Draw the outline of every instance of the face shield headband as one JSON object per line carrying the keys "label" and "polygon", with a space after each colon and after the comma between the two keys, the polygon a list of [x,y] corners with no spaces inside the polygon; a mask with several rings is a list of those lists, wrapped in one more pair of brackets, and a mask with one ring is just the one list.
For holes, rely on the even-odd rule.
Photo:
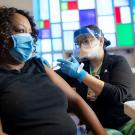
{"label": "face shield headband", "polygon": [[75,31],[74,34],[74,42],[77,46],[78,44],[78,39],[81,37],[86,37],[84,36],[88,37],[86,36],[91,36],[95,38],[96,39],[100,37],[101,37],[101,30],[100,33],[94,32],[96,31],[89,29],[91,28],[85,27],[84,27],[80,29]]}

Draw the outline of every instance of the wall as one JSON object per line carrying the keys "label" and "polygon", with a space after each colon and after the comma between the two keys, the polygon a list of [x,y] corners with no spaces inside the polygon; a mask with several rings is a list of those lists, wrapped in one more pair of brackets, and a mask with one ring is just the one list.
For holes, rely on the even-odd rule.
{"label": "wall", "polygon": [[4,5],[9,7],[13,7],[11,6],[21,9],[23,9],[28,11],[32,14],[33,14],[33,10],[32,12],[33,8],[33,5],[32,0],[0,0],[0,5]]}
{"label": "wall", "polygon": [[127,60],[133,72],[133,88],[131,92],[132,92],[133,97],[135,97],[135,82],[134,84],[135,80],[135,47],[134,49],[132,48],[133,49],[128,49],[124,50],[126,49],[122,50],[113,50],[115,51],[111,50],[110,49],[110,53],[113,53],[117,55],[121,55],[125,57]]}
{"label": "wall", "polygon": [[127,48],[119,49],[115,48],[117,49],[108,49],[108,52],[118,55],[120,55],[124,56],[127,60],[131,68],[135,68],[135,48]]}

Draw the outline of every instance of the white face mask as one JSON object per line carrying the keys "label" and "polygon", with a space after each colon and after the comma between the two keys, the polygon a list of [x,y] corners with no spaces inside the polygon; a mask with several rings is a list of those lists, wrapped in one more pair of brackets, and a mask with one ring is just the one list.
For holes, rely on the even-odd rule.
{"label": "white face mask", "polygon": [[80,50],[79,58],[86,58],[91,59],[98,58],[100,50],[101,49],[99,44],[100,44],[98,40],[97,40],[93,42],[92,45],[94,47],[91,48],[90,46],[89,48],[84,46],[81,47]]}

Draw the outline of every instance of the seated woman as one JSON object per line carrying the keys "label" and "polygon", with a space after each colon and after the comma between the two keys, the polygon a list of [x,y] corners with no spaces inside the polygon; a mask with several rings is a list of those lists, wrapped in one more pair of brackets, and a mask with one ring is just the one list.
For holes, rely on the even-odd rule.
{"label": "seated woman", "polygon": [[4,133],[11,135],[72,135],[76,135],[76,127],[74,123],[67,113],[68,103],[75,108],[75,113],[86,122],[86,123],[91,129],[95,135],[106,135],[105,131],[92,110],[78,94],[58,75],[50,68],[48,66],[46,61],[39,58],[35,57],[34,51],[35,43],[37,39],[37,35],[35,27],[35,24],[29,14],[21,10],[14,8],[0,7],[0,79],[0,116]]}

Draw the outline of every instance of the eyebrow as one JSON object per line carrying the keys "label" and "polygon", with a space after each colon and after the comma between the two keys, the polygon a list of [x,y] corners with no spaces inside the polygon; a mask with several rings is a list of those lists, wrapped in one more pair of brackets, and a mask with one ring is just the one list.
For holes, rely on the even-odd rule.
{"label": "eyebrow", "polygon": [[[14,23],[16,24],[14,25],[13,23],[13,27],[15,27],[15,28],[19,26],[23,27],[25,30],[26,32],[27,30],[27,27],[25,25],[21,24]],[[32,29],[30,27],[28,30],[32,32]]]}
{"label": "eyebrow", "polygon": [[14,25],[13,23],[13,27],[17,27],[20,26],[25,28],[26,30],[26,28],[23,24],[19,24],[15,23]]}

